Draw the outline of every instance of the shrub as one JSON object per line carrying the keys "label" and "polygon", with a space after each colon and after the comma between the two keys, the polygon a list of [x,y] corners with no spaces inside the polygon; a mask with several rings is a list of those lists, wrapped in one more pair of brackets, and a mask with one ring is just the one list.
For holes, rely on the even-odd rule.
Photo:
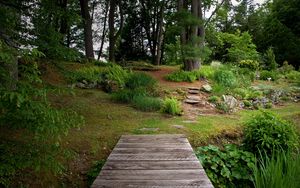
{"label": "shrub", "polygon": [[161,100],[158,98],[151,97],[139,96],[135,96],[132,102],[134,107],[140,110],[145,111],[157,111],[161,109],[162,104],[162,100]]}
{"label": "shrub", "polygon": [[287,75],[286,73],[286,78],[291,81],[299,81],[300,79],[300,72],[298,71],[290,71]]}
{"label": "shrub", "polygon": [[246,100],[244,100],[243,103],[245,107],[251,107],[252,105],[252,103],[250,101]]}
{"label": "shrub", "polygon": [[293,149],[297,144],[297,137],[295,129],[291,124],[285,121],[271,113],[262,111],[261,113],[255,116],[250,120],[246,123],[244,143],[245,148],[250,151],[257,154],[260,151],[265,152],[269,155],[273,153],[274,151],[282,149],[285,150]]}
{"label": "shrub", "polygon": [[248,187],[251,183],[252,169],[255,164],[255,158],[253,154],[249,152],[240,150],[234,145],[226,145],[223,151],[218,148],[218,147],[211,145],[203,147],[197,149],[196,154],[203,166],[208,176],[213,183],[217,187]]}
{"label": "shrub", "polygon": [[103,75],[105,81],[106,80],[112,81],[117,83],[119,87],[124,87],[126,82],[130,75],[130,73],[122,68],[121,66],[113,64],[111,64],[106,70]]}
{"label": "shrub", "polygon": [[132,102],[135,97],[143,96],[147,96],[148,95],[145,89],[141,88],[137,89],[131,90],[130,89],[126,89],[120,90],[112,94],[112,99],[118,102],[128,103]]}
{"label": "shrub", "polygon": [[197,71],[191,71],[193,72],[185,71],[179,70],[181,71],[176,71],[172,73],[167,75],[165,78],[167,80],[177,82],[184,82],[182,81],[189,82],[193,82],[198,79],[198,76]]}
{"label": "shrub", "polygon": [[214,84],[212,87],[212,93],[215,95],[222,95],[227,93],[228,92],[228,88],[222,85],[218,84]]}
{"label": "shrub", "polygon": [[281,188],[285,187],[292,188],[298,188],[300,184],[299,173],[300,175],[300,154],[293,155],[289,152],[285,153],[284,151],[274,153],[271,157],[266,156],[262,156],[258,164],[254,166],[253,171],[253,183],[256,188]]}
{"label": "shrub", "polygon": [[276,81],[279,77],[277,72],[273,71],[270,71],[264,70],[260,72],[260,79],[263,80],[268,80],[266,79],[271,78],[272,81]]}
{"label": "shrub", "polygon": [[235,76],[232,71],[225,69],[218,69],[220,70],[216,70],[214,74],[214,80],[220,85],[227,87],[234,87],[236,85],[237,81]]}
{"label": "shrub", "polygon": [[278,69],[280,73],[285,74],[291,73],[290,72],[295,70],[295,68],[291,65],[289,65],[287,61],[284,61],[282,66]]}
{"label": "shrub", "polygon": [[197,76],[202,78],[209,79],[213,77],[214,73],[216,68],[215,68],[212,66],[207,66],[203,65],[203,67],[202,65],[199,71],[197,71],[196,75],[197,73]]}
{"label": "shrub", "polygon": [[181,115],[182,111],[180,102],[177,99],[173,98],[166,98],[163,103],[162,110],[162,112],[167,113],[173,115]]}
{"label": "shrub", "polygon": [[134,73],[130,75],[126,82],[126,88],[131,89],[144,88],[142,87],[149,89],[154,89],[154,87],[156,84],[157,83],[155,79],[148,75],[144,73]]}
{"label": "shrub", "polygon": [[208,100],[210,102],[215,104],[219,102],[220,100],[221,99],[217,96],[210,96]]}
{"label": "shrub", "polygon": [[259,67],[259,62],[254,60],[243,60],[239,62],[238,65],[239,67],[243,68],[247,68],[251,70],[257,70]]}
{"label": "shrub", "polygon": [[278,63],[277,65],[275,58],[275,55],[272,48],[270,47],[265,53],[263,57],[264,62],[265,66],[265,69],[269,70],[272,71],[270,70],[274,70],[278,67]]}
{"label": "shrub", "polygon": [[88,82],[92,82],[101,81],[101,74],[103,71],[103,69],[97,66],[92,66],[90,67],[85,67],[75,71],[71,74],[70,79],[72,83],[79,82],[84,80]]}

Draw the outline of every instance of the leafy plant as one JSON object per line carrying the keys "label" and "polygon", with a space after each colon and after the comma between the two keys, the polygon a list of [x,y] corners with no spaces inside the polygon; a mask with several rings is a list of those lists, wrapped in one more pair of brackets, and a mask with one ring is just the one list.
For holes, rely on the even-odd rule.
{"label": "leafy plant", "polygon": [[282,119],[278,117],[274,114],[269,112],[262,111],[261,113],[255,116],[246,123],[244,143],[244,145],[247,150],[257,154],[261,151],[266,153],[266,154],[270,155],[274,152],[282,149],[285,151],[292,150],[296,147],[298,143],[298,138],[294,126]]}
{"label": "leafy plant", "polygon": [[71,73],[70,78],[71,83],[80,82],[84,80],[88,82],[100,82],[101,80],[101,73],[104,71],[103,68],[96,66],[91,66],[89,67],[85,67],[75,71]]}
{"label": "leafy plant", "polygon": [[208,100],[210,102],[215,104],[219,102],[220,101],[220,97],[216,96],[210,96]]}
{"label": "leafy plant", "polygon": [[241,60],[238,64],[239,67],[243,68],[247,68],[251,70],[257,70],[259,67],[259,62],[255,60]]}
{"label": "leafy plant", "polygon": [[216,82],[216,83],[226,87],[234,87],[236,85],[237,81],[237,80],[233,72],[229,70],[225,69],[221,68],[223,69],[216,70],[214,74],[214,79]]}
{"label": "leafy plant", "polygon": [[157,111],[161,109],[162,104],[162,100],[161,100],[158,98],[151,97],[139,96],[134,96],[132,102],[133,106],[138,109],[144,111]]}
{"label": "leafy plant", "polygon": [[197,71],[185,71],[179,70],[181,71],[177,71],[167,75],[165,78],[166,79],[170,81],[179,82],[184,82],[182,81],[189,82],[193,82],[199,78],[198,75]]}
{"label": "leafy plant", "polygon": [[116,92],[112,94],[112,99],[116,101],[126,103],[130,103],[132,102],[134,98],[142,96],[144,97],[148,95],[148,94],[144,88],[140,88],[138,89],[133,90],[127,89],[123,89]]}
{"label": "leafy plant", "polygon": [[196,155],[201,162],[208,176],[213,183],[217,187],[247,187],[251,185],[252,169],[255,164],[255,158],[253,154],[249,152],[241,150],[235,145],[225,145],[224,150],[222,150],[215,146],[211,145],[203,147],[196,149]]}
{"label": "leafy plant", "polygon": [[270,71],[273,70],[274,70],[278,67],[278,63],[277,65],[275,58],[275,55],[272,48],[270,47],[265,53],[263,57],[264,63],[265,63],[265,67],[264,68]]}
{"label": "leafy plant", "polygon": [[294,188],[298,188],[300,184],[299,173],[300,175],[300,156],[298,152],[295,156],[291,152],[279,151],[275,153],[270,157],[262,153],[259,161],[253,168],[253,183],[256,188],[280,188],[285,187]]}
{"label": "leafy plant", "polygon": [[182,111],[180,102],[177,99],[173,98],[166,98],[163,103],[162,110],[162,112],[167,113],[173,115],[181,115]]}
{"label": "leafy plant", "polygon": [[130,73],[122,68],[121,66],[115,64],[111,64],[106,70],[103,74],[103,80],[111,81],[116,82],[118,86],[122,88],[125,87],[126,82],[130,75]]}
{"label": "leafy plant", "polygon": [[266,79],[271,78],[271,81],[275,81],[279,78],[278,73],[279,72],[271,71],[264,70],[260,72],[260,79],[263,80],[268,80]]}
{"label": "leafy plant", "polygon": [[148,75],[144,73],[134,73],[129,76],[129,77],[126,81],[126,88],[130,89],[145,88],[150,89],[148,90],[153,90],[157,82],[155,79]]}

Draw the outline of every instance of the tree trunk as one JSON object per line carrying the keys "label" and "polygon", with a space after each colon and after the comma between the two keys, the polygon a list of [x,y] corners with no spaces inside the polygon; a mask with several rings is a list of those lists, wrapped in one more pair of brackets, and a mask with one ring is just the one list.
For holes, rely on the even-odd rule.
{"label": "tree trunk", "polygon": [[116,44],[115,37],[115,26],[114,28],[115,20],[115,16],[116,4],[116,0],[110,0],[109,18],[109,61],[114,62],[115,62],[115,42]]}
{"label": "tree trunk", "polygon": [[164,25],[163,22],[164,16],[165,2],[165,1],[163,1],[161,6],[160,15],[158,23],[158,27],[157,42],[157,50],[155,63],[156,65],[160,65],[162,55],[162,51],[163,35],[163,31],[164,33],[163,29]]}
{"label": "tree trunk", "polygon": [[106,27],[108,14],[109,10],[108,12],[109,6],[109,2],[107,1],[106,0],[105,11],[104,24],[103,29],[101,41],[101,43],[98,56],[97,60],[99,60],[102,55],[104,45],[106,33],[107,33]]}
{"label": "tree trunk", "polygon": [[80,0],[81,13],[83,21],[84,27],[84,35],[85,47],[86,57],[89,59],[94,59],[93,43],[92,30],[92,20],[90,16],[88,4],[88,0]]}

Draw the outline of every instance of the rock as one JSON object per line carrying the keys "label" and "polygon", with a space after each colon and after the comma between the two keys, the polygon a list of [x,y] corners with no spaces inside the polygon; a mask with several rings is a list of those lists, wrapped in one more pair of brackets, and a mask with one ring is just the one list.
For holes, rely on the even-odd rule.
{"label": "rock", "polygon": [[82,83],[86,85],[88,85],[88,82],[86,80],[82,80]]}
{"label": "rock", "polygon": [[76,87],[80,88],[85,89],[87,88],[85,84],[80,82],[78,82],[77,84],[76,82]]}
{"label": "rock", "polygon": [[138,130],[142,131],[158,131],[160,129],[158,128],[142,128]]}
{"label": "rock", "polygon": [[203,85],[201,89],[206,92],[211,92],[212,91],[212,87],[208,84],[204,84],[206,85]]}
{"label": "rock", "polygon": [[191,94],[199,94],[201,92],[198,90],[189,90],[188,93]]}
{"label": "rock", "polygon": [[280,99],[280,97],[285,93],[281,90],[272,90],[270,94],[270,98],[273,104],[274,103],[278,103]]}
{"label": "rock", "polygon": [[194,95],[188,95],[186,98],[188,99],[200,101],[202,99],[198,96]]}
{"label": "rock", "polygon": [[233,96],[229,95],[225,95],[221,96],[223,97],[224,104],[227,106],[230,111],[234,111],[239,105],[238,101]]}
{"label": "rock", "polygon": [[199,100],[187,99],[183,101],[186,103],[191,104],[197,104],[201,102]]}
{"label": "rock", "polygon": [[177,129],[182,129],[186,128],[182,125],[173,125],[171,126]]}
{"label": "rock", "polygon": [[189,90],[200,90],[200,88],[196,87],[188,87]]}

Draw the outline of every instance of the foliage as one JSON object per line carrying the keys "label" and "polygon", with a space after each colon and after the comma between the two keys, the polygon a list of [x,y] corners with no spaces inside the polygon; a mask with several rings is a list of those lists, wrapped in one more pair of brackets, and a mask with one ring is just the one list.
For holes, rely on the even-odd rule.
{"label": "foliage", "polygon": [[221,100],[220,97],[216,96],[210,96],[208,100],[210,103],[214,103],[215,104],[219,102]]}
{"label": "foliage", "polygon": [[130,77],[130,73],[122,68],[121,66],[115,64],[111,64],[111,65],[107,67],[106,71],[102,74],[103,80],[107,80],[116,82],[117,83],[119,87],[124,88],[126,84],[127,79]]}
{"label": "foliage", "polygon": [[239,67],[243,68],[247,68],[251,70],[257,70],[259,67],[259,62],[255,60],[241,60],[238,64]]}
{"label": "foliage", "polygon": [[221,41],[221,45],[225,47],[226,47],[226,54],[224,54],[228,59],[229,61],[234,62],[240,62],[242,60],[258,60],[259,56],[257,50],[256,52],[256,48],[255,44],[253,44],[251,36],[248,32],[244,32],[242,33],[238,30],[236,34],[224,33],[219,33],[219,37]]}
{"label": "foliage", "polygon": [[177,37],[174,43],[166,44],[165,50],[166,50],[165,54],[164,59],[165,64],[170,65],[177,65],[182,63],[182,58],[180,41],[179,37]]}
{"label": "foliage", "polygon": [[133,96],[132,102],[133,106],[138,109],[144,111],[157,111],[161,109],[162,105],[162,101],[158,98],[142,96],[135,96],[134,98]]}
{"label": "foliage", "polygon": [[214,74],[214,78],[213,76],[214,81],[216,81],[216,83],[221,85],[225,87],[234,87],[236,85],[237,81],[237,80],[234,74],[231,70],[227,70],[227,69],[222,68],[217,70],[216,70]]}
{"label": "foliage", "polygon": [[88,66],[90,67],[85,67],[75,71],[71,73],[70,78],[71,82],[76,83],[74,82],[79,82],[84,80],[88,82],[101,82],[101,73],[104,71],[103,68],[96,66]]}
{"label": "foliage", "polygon": [[165,78],[170,81],[179,82],[184,82],[182,81],[189,82],[193,82],[199,78],[198,76],[198,72],[196,71],[188,71],[178,70],[180,71],[176,71],[167,75]]}
{"label": "foliage", "polygon": [[252,103],[250,101],[246,100],[244,100],[243,103],[245,106],[246,107],[251,107],[252,105]]}
{"label": "foliage", "polygon": [[196,154],[199,159],[204,167],[207,174],[210,179],[216,187],[246,187],[251,185],[252,169],[255,164],[255,159],[253,154],[249,152],[241,150],[237,146],[233,145],[226,145],[223,151],[216,146],[210,145],[203,147],[197,149]]}
{"label": "foliage", "polygon": [[90,187],[94,181],[99,174],[99,173],[104,165],[106,161],[104,160],[98,160],[100,161],[95,161],[92,167],[87,173],[87,180]]}
{"label": "foliage", "polygon": [[279,77],[278,72],[274,71],[262,70],[260,73],[260,79],[263,80],[268,80],[268,78],[271,78],[271,81],[276,81]]}
{"label": "foliage", "polygon": [[277,64],[275,59],[275,55],[272,48],[268,48],[268,49],[265,53],[263,57],[264,65],[264,69],[271,71],[271,70],[275,70],[278,66],[278,64]]}
{"label": "foliage", "polygon": [[284,61],[282,66],[278,69],[280,73],[285,74],[291,73],[290,72],[295,70],[295,68],[293,67],[294,66],[287,63],[289,62],[285,61]]}
{"label": "foliage", "polygon": [[247,150],[257,154],[260,151],[264,152],[268,155],[270,155],[274,152],[283,149],[284,151],[289,150],[293,150],[298,142],[296,132],[294,126],[284,120],[269,112],[262,111],[261,113],[255,116],[246,123],[244,143],[244,145]]}
{"label": "foliage", "polygon": [[150,90],[153,90],[156,85],[157,81],[155,79],[148,75],[144,73],[134,73],[129,76],[129,77],[126,81],[126,88],[131,89],[146,88]]}
{"label": "foliage", "polygon": [[279,151],[274,153],[271,157],[262,154],[261,159],[253,169],[253,183],[256,188],[280,188],[285,187],[294,188],[298,188],[300,184],[299,173],[300,175],[300,156],[298,152],[295,156],[291,152]]}
{"label": "foliage", "polygon": [[262,96],[264,94],[261,91],[255,90],[251,88],[235,88],[232,92],[235,97],[239,99],[243,99],[247,100],[252,99],[256,99]]}
{"label": "foliage", "polygon": [[[19,65],[19,79],[15,90],[10,90],[0,84],[0,107],[1,111],[0,116],[0,122],[1,128],[15,132],[19,131],[23,132],[18,136],[22,137],[24,132],[32,136],[20,143],[18,141],[14,142],[7,138],[3,138],[0,142],[4,144],[0,147],[1,153],[1,164],[5,164],[7,165],[0,169],[0,174],[3,175],[0,183],[7,184],[9,183],[9,179],[21,171],[27,169],[39,172],[49,172],[58,173],[62,172],[62,166],[56,157],[58,152],[62,152],[60,146],[60,136],[67,134],[69,129],[73,127],[77,127],[83,123],[83,118],[76,113],[72,111],[61,110],[51,107],[47,100],[47,90],[41,86],[42,82],[39,76],[40,75],[36,61],[34,62],[35,57],[31,57],[27,53],[25,56],[25,61]],[[5,69],[1,70],[1,74],[6,76]],[[12,151],[12,147],[20,149]],[[34,52],[30,55],[39,54]]]}
{"label": "foliage", "polygon": [[205,65],[202,65],[200,69],[197,71],[198,77],[204,78],[207,79],[211,79],[213,77],[214,73],[217,68],[217,67],[212,66],[214,65],[209,66]]}
{"label": "foliage", "polygon": [[167,113],[173,115],[181,115],[182,111],[180,102],[177,99],[173,98],[166,98],[163,103],[162,110],[162,112]]}
{"label": "foliage", "polygon": [[286,73],[286,78],[290,81],[296,81],[297,82],[298,81],[299,83],[300,77],[300,72],[298,71],[290,71],[287,75]]}
{"label": "foliage", "polygon": [[133,90],[129,89],[123,89],[116,92],[112,94],[112,99],[116,101],[126,103],[130,103],[132,102],[134,98],[142,96],[146,96],[148,95],[147,91],[143,88],[140,88],[138,89]]}

